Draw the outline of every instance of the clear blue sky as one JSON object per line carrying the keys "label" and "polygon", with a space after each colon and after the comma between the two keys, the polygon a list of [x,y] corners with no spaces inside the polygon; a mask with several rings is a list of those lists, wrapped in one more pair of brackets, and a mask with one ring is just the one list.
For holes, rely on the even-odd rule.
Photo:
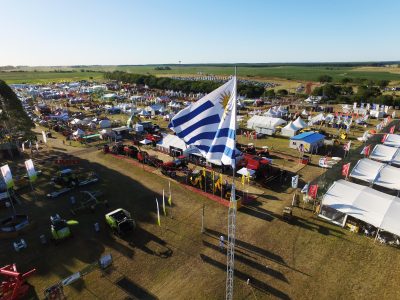
{"label": "clear blue sky", "polygon": [[89,0],[2,0],[1,5],[1,18],[0,65],[66,65],[89,64],[138,64],[187,63],[314,62],[323,61],[359,61],[400,60],[400,1],[342,0],[317,0],[313,1],[287,0],[272,1],[266,0],[140,0],[113,1]]}

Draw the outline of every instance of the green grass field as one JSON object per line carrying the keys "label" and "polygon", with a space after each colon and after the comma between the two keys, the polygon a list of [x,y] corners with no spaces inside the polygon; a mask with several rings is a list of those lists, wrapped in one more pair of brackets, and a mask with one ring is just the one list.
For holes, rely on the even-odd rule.
{"label": "green grass field", "polygon": [[[272,79],[276,78],[293,80],[308,81],[317,81],[319,76],[324,75],[330,75],[336,82],[344,77],[353,78],[363,78],[371,80],[388,80],[400,82],[400,74],[395,72],[390,68],[385,72],[383,67],[376,70],[372,68],[334,67],[294,66],[280,66],[276,67],[238,67],[238,75],[250,79]],[[52,68],[50,67],[20,68],[27,72],[0,72],[0,78],[8,83],[35,82],[46,82],[68,80],[88,79],[93,76],[93,79],[101,79],[103,74],[95,72],[80,72],[80,68],[62,67],[53,68],[54,69],[73,70],[77,72],[69,73],[57,73],[49,72]],[[232,67],[199,65],[195,66],[186,65],[178,66],[172,66],[170,70],[161,71],[155,70],[155,66],[145,65],[147,66],[90,66],[81,68],[94,71],[112,71],[117,70],[141,74],[150,74],[160,76],[173,76],[179,75],[184,76],[195,75],[199,73],[219,75],[232,75],[234,71]],[[32,71],[37,69],[37,73]]]}

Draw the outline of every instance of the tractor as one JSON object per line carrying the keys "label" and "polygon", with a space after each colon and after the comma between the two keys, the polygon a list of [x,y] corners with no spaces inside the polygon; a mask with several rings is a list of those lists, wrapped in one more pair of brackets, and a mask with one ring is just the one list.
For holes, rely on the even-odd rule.
{"label": "tractor", "polygon": [[50,217],[51,225],[51,236],[53,241],[57,243],[57,242],[65,239],[72,236],[72,233],[69,226],[72,225],[77,225],[78,223],[79,222],[73,220],[65,221],[67,220],[61,218],[58,214],[55,215]]}
{"label": "tractor", "polygon": [[133,231],[136,227],[136,222],[131,218],[131,214],[127,211],[124,209],[120,208],[106,214],[105,216],[105,220],[109,227],[112,229],[113,233],[119,236],[123,236]]}
{"label": "tractor", "polygon": [[58,172],[57,172],[56,176],[51,179],[51,181],[55,184],[57,184],[66,187],[73,187],[77,185],[78,183],[78,179],[75,173],[70,169],[65,169]]}
{"label": "tractor", "polygon": [[136,147],[131,145],[129,146],[125,145],[127,146],[124,146],[123,150],[125,155],[130,156],[128,157],[136,158],[139,151]]}
{"label": "tractor", "polygon": [[162,163],[161,166],[161,173],[165,175],[173,178],[176,177],[176,172],[179,171],[187,171],[187,160],[183,157],[182,156],[177,159],[169,162]]}

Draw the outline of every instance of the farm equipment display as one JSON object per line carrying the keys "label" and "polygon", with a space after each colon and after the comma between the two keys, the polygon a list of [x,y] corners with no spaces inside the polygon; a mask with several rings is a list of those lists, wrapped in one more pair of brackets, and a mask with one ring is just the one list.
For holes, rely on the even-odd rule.
{"label": "farm equipment display", "polygon": [[173,178],[176,177],[176,172],[181,171],[187,171],[188,169],[187,161],[184,157],[180,156],[179,158],[169,162],[164,162],[160,165],[162,174]]}
{"label": "farm equipment display", "polygon": [[76,225],[79,223],[78,222],[74,220],[70,220],[66,221],[66,220],[61,218],[58,214],[55,215],[50,217],[51,227],[50,225],[51,232],[51,236],[53,241],[56,242],[60,241],[72,236],[72,233],[69,226],[72,225]]}
{"label": "farm equipment display", "polygon": [[26,279],[34,273],[36,272],[36,269],[33,269],[25,273],[19,273],[17,270],[16,263],[11,265],[7,265],[1,268],[0,269],[0,276],[4,277],[5,279],[1,281],[0,288],[0,300],[11,300],[24,299],[28,292],[30,286],[26,283]]}
{"label": "farm equipment display", "polygon": [[78,176],[75,172],[70,169],[65,169],[58,172],[56,176],[51,179],[51,181],[54,186],[59,186],[56,190],[52,192],[47,194],[47,197],[51,198],[55,198],[65,193],[66,193],[75,188],[85,186],[89,184],[99,182],[99,179],[95,173],[91,172],[87,174],[84,178],[80,177],[83,175]]}
{"label": "farm equipment display", "polygon": [[133,231],[136,227],[136,222],[131,218],[131,214],[127,211],[124,209],[120,208],[106,214],[105,216],[105,220],[109,227],[110,227],[114,234],[121,236],[123,236]]}
{"label": "farm equipment display", "polygon": [[80,212],[91,211],[89,212],[94,212],[96,208],[99,204],[105,205],[105,207],[108,207],[108,201],[106,200],[99,200],[97,199],[103,195],[104,194],[100,191],[81,191],[82,195],[82,199],[78,200],[78,202],[76,206],[71,209],[71,215],[75,215]]}

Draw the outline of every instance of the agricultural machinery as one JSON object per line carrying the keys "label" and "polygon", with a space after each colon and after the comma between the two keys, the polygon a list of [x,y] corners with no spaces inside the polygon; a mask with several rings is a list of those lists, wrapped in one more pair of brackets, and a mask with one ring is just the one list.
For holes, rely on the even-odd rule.
{"label": "agricultural machinery", "polygon": [[105,216],[105,220],[108,225],[112,230],[114,234],[121,236],[123,236],[133,231],[136,227],[136,222],[131,218],[131,214],[127,211],[124,209],[120,208],[106,214]]}

